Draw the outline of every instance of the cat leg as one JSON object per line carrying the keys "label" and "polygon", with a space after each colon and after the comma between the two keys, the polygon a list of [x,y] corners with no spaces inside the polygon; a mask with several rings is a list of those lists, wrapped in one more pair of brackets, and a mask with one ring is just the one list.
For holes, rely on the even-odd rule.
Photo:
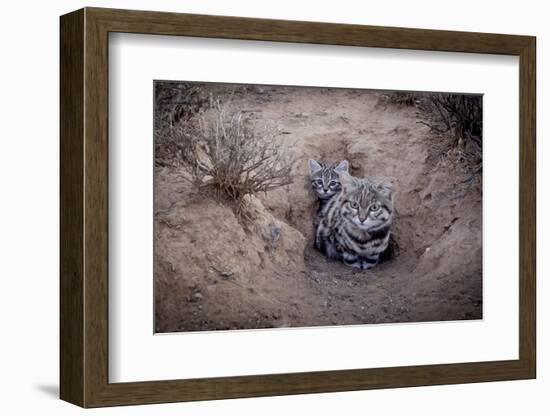
{"label": "cat leg", "polygon": [[342,259],[345,265],[356,268],[361,269],[362,269],[361,265],[362,263],[361,259],[358,255],[351,253],[347,252],[343,252],[345,253],[342,253]]}
{"label": "cat leg", "polygon": [[379,259],[379,255],[373,255],[375,256],[366,257],[362,257],[360,262],[361,266],[360,268],[363,270],[367,270],[377,265]]}
{"label": "cat leg", "polygon": [[326,241],[325,246],[325,254],[328,258],[333,259],[340,259],[341,257],[341,253],[340,253],[332,242],[333,241]]}

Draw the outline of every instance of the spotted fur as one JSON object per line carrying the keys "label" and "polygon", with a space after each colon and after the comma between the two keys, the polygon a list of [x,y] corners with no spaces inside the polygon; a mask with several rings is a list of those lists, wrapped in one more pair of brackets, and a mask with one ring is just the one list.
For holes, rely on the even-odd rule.
{"label": "spotted fur", "polygon": [[345,173],[340,175],[342,191],[328,202],[321,211],[320,220],[316,226],[315,245],[322,252],[329,257],[343,261],[347,265],[364,270],[374,267],[378,262],[380,255],[387,249],[390,237],[393,214],[393,189],[390,184],[369,179],[359,179]]}
{"label": "spotted fur", "polygon": [[345,160],[338,163],[329,164],[320,163],[310,158],[309,165],[311,184],[314,191],[320,202],[320,206],[321,208],[333,197],[340,192],[342,188],[340,180],[339,174],[348,173],[349,163]]}
{"label": "spotted fur", "polygon": [[331,164],[327,164],[311,159],[309,161],[309,165],[311,184],[313,190],[318,199],[318,205],[316,214],[313,223],[314,229],[317,227],[322,218],[323,209],[330,200],[342,190],[339,173],[347,173],[349,167],[348,162],[344,160],[338,163]]}

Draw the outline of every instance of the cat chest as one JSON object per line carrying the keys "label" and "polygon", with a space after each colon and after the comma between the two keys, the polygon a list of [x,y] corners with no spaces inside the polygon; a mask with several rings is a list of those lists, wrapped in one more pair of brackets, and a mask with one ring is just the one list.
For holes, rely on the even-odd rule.
{"label": "cat chest", "polygon": [[389,230],[382,233],[373,233],[374,235],[364,232],[351,231],[345,228],[344,227],[341,231],[342,240],[347,248],[358,253],[367,254],[386,244],[389,235]]}

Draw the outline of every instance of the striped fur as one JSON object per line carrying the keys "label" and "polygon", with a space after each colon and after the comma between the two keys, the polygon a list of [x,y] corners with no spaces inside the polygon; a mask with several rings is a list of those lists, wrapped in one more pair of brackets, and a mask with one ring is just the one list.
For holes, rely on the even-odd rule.
{"label": "striped fur", "polygon": [[315,244],[318,249],[330,258],[341,260],[347,265],[364,270],[369,269],[377,264],[381,253],[385,251],[388,246],[391,230],[393,214],[393,190],[390,184],[375,181],[371,179],[359,179],[346,173],[339,175],[343,190],[328,202],[321,210],[320,219],[316,227]]}
{"label": "striped fur", "polygon": [[348,172],[349,163],[345,160],[338,163],[328,164],[318,162],[310,158],[309,165],[311,184],[313,190],[319,201],[317,211],[313,223],[315,230],[322,218],[322,211],[326,204],[341,191],[342,187],[340,182],[339,173],[343,174]]}
{"label": "striped fur", "polygon": [[337,164],[328,164],[320,163],[310,158],[309,162],[309,166],[311,182],[312,187],[319,200],[321,208],[334,196],[340,192],[342,188],[340,181],[339,174],[348,173],[348,163],[345,159]]}

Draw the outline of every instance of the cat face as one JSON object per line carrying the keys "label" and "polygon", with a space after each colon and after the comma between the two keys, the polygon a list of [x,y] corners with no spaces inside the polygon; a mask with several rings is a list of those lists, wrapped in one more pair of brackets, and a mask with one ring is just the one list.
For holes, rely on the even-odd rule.
{"label": "cat face", "polygon": [[343,188],[341,196],[342,204],[341,214],[346,221],[351,223],[362,230],[366,231],[379,229],[391,223],[393,210],[393,188],[391,184],[384,182],[377,183],[371,180],[355,178],[348,174],[343,174],[340,178]]}
{"label": "cat face", "polygon": [[318,197],[322,200],[328,200],[341,191],[342,187],[340,182],[339,175],[347,173],[349,165],[345,159],[337,164],[328,164],[320,163],[310,158],[309,163],[310,176],[312,187]]}

